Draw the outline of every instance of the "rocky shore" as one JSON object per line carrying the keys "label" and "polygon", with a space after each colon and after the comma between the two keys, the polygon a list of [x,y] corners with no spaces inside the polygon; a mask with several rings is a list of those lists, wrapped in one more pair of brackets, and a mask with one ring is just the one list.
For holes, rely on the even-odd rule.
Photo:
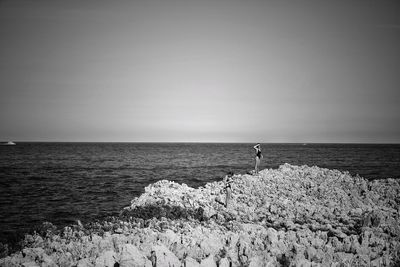
{"label": "rocky shore", "polygon": [[369,181],[340,171],[313,167],[284,164],[277,169],[262,170],[259,175],[234,175],[232,186],[232,204],[228,209],[224,207],[224,186],[222,181],[210,183],[197,189],[165,180],[146,186],[144,194],[133,200],[130,206],[125,208],[118,217],[85,225],[79,224],[59,230],[49,224],[36,234],[26,236],[22,250],[0,260],[0,266],[218,266],[400,266],[400,180],[390,179]]}

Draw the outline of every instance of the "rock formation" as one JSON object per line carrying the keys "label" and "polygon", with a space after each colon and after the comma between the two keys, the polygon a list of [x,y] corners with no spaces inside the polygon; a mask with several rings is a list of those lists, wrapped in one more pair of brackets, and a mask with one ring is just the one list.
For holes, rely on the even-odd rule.
{"label": "rock formation", "polygon": [[259,175],[234,175],[232,187],[232,204],[227,210],[224,206],[223,182],[208,183],[203,187],[195,189],[185,185],[163,180],[145,187],[145,193],[133,200],[130,206],[125,208],[118,217],[85,225],[76,225],[57,231],[50,227],[41,233],[26,236],[22,250],[0,260],[0,266],[187,266],[385,266],[395,266],[400,264],[400,180],[390,179],[369,181],[345,172],[313,167],[284,164],[277,169],[262,170]]}

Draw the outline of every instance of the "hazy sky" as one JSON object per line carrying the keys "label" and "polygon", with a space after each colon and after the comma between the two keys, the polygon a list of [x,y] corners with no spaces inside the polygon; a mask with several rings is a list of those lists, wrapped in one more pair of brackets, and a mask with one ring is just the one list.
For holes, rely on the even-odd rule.
{"label": "hazy sky", "polygon": [[45,0],[0,0],[0,140],[53,141],[145,141],[286,142],[400,142],[400,1],[307,1],[161,0],[157,1]]}

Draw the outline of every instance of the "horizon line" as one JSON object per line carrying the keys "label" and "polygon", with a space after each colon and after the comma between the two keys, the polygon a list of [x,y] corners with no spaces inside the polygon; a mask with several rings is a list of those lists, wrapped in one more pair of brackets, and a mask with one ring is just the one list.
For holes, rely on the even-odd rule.
{"label": "horizon line", "polygon": [[[258,143],[263,144],[301,144],[305,145],[312,144],[373,144],[380,145],[378,144],[393,145],[399,145],[400,142],[282,142],[251,142],[247,141],[243,142],[221,141],[53,141],[31,140],[22,140],[18,141],[12,141],[15,143],[137,143],[146,144],[144,143],[153,144],[175,144],[173,143],[180,144],[178,143],[187,144],[197,144],[195,143],[202,144],[254,144]],[[9,141],[0,141],[1,143],[5,143]]]}

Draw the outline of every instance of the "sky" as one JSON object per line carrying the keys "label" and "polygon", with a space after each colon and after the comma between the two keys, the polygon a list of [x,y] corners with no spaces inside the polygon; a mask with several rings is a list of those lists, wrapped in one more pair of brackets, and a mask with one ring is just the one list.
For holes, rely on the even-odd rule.
{"label": "sky", "polygon": [[99,0],[0,0],[0,140],[32,141],[157,142],[303,142],[400,143],[400,5],[398,1],[359,0],[349,1],[305,1],[167,0],[115,0],[111,1]]}

